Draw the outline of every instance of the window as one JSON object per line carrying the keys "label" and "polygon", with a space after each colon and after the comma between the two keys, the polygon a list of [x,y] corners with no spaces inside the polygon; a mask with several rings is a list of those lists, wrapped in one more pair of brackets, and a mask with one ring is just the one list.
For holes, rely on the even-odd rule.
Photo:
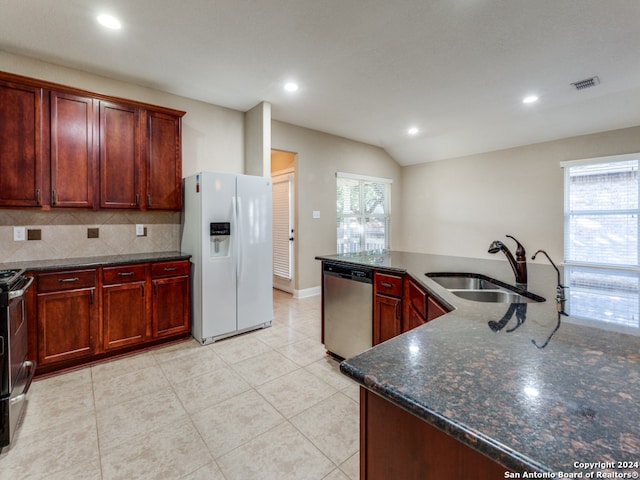
{"label": "window", "polygon": [[638,173],[640,153],[580,161],[562,162],[565,169],[565,282],[569,287],[569,307],[571,315],[635,327],[639,327],[639,307],[640,277],[638,229],[640,179]]}
{"label": "window", "polygon": [[349,253],[388,249],[389,245],[390,219],[390,200],[391,180],[340,173],[337,173],[336,193],[337,213],[337,253]]}

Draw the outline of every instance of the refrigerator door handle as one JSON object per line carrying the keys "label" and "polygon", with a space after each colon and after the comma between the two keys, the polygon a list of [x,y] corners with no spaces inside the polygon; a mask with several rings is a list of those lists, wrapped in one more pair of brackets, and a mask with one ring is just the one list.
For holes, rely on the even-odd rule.
{"label": "refrigerator door handle", "polygon": [[234,210],[236,230],[236,237],[234,245],[236,249],[236,274],[237,282],[241,281],[243,263],[241,243],[241,223],[240,219],[242,218],[242,204],[240,196],[234,198],[235,206]]}

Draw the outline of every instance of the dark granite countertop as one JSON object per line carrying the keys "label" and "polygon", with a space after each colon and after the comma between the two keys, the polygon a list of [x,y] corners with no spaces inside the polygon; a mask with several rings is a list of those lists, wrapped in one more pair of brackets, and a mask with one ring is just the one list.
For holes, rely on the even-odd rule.
{"label": "dark granite countertop", "polygon": [[110,265],[163,261],[180,260],[189,259],[191,255],[181,252],[173,251],[171,252],[155,252],[132,254],[69,258],[26,261],[0,263],[0,269],[24,268],[28,271],[36,271],[59,270],[63,269],[95,267]]}
{"label": "dark granite countertop", "polygon": [[[423,274],[438,271],[477,272],[514,284],[513,275],[506,261],[461,258],[400,252],[390,252],[372,255],[326,255],[316,259],[349,263],[408,273],[444,303],[455,309],[449,313],[341,363],[342,372],[372,391],[516,472],[588,472],[587,468],[575,466],[574,462],[640,462],[640,341],[638,329],[624,329],[605,322],[587,322],[573,317],[559,316],[555,309],[555,270],[539,264],[529,262],[529,290],[548,298],[545,303],[529,303],[509,313],[509,305],[468,301],[455,296]],[[620,470],[597,467],[594,471],[640,472],[640,468]],[[496,324],[504,327],[495,332]]]}

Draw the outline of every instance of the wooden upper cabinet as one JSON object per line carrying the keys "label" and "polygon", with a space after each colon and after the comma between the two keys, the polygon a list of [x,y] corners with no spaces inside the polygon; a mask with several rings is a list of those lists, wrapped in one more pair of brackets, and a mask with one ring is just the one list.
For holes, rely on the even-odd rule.
{"label": "wooden upper cabinet", "polygon": [[98,94],[0,71],[0,197],[0,207],[64,207],[157,210],[182,210],[181,118],[186,112]]}
{"label": "wooden upper cabinet", "polygon": [[99,132],[100,154],[99,158],[100,170],[100,208],[139,208],[142,182],[140,164],[139,143],[139,111],[137,107],[113,103],[100,100],[100,125]]}
{"label": "wooden upper cabinet", "polygon": [[181,133],[181,118],[176,116],[148,110],[146,114],[146,190],[146,209],[180,210],[182,206],[182,172],[181,147],[180,143]]}
{"label": "wooden upper cabinet", "polygon": [[44,148],[42,135],[43,121],[43,89],[38,87],[23,85],[11,82],[0,81],[0,172],[0,206],[11,206],[24,207],[41,205],[43,178],[43,152]]}
{"label": "wooden upper cabinet", "polygon": [[50,95],[51,117],[50,121],[51,141],[50,159],[51,165],[51,194],[50,205],[57,207],[75,207],[94,208],[96,203],[97,179],[97,156],[94,129],[98,122],[93,98],[52,91]]}

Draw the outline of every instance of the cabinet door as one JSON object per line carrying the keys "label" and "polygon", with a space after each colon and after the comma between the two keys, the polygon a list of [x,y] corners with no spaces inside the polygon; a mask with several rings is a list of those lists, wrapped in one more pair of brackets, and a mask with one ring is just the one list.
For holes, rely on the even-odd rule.
{"label": "cabinet door", "polygon": [[101,101],[99,109],[100,115],[100,206],[104,208],[139,208],[141,188],[142,183],[139,148],[139,114],[138,109],[134,107]]}
{"label": "cabinet door", "polygon": [[511,477],[506,476],[507,469],[419,418],[389,402],[378,395],[361,387],[360,406],[361,411],[360,418],[360,478],[370,480],[409,479],[458,479],[491,480],[502,478],[516,478],[515,474]]}
{"label": "cabinet door", "polygon": [[38,330],[39,364],[43,365],[81,357],[89,356],[95,353],[98,339],[98,309],[95,303],[95,288],[37,294],[38,314]]}
{"label": "cabinet door", "polygon": [[133,282],[121,284],[103,286],[103,349],[110,350],[140,343],[145,340],[146,334],[147,320],[145,296],[145,282]]}
{"label": "cabinet door", "polygon": [[427,321],[430,321],[436,318],[449,312],[450,311],[430,296],[429,295],[427,302],[428,302],[427,311]]}
{"label": "cabinet door", "polygon": [[401,330],[402,303],[401,299],[382,295],[376,295],[374,307],[374,345],[383,342],[400,334]]}
{"label": "cabinet door", "polygon": [[7,82],[0,82],[0,172],[0,206],[39,206],[41,202],[43,175],[43,144],[44,139],[42,135],[43,123],[43,89],[35,87],[24,86]]}
{"label": "cabinet door", "polygon": [[416,309],[413,305],[409,305],[405,319],[405,324],[403,327],[403,332],[407,331],[422,325],[427,321]]}
{"label": "cabinet door", "polygon": [[149,111],[147,117],[146,159],[147,163],[146,204],[147,209],[181,210],[182,205],[182,169],[180,137],[181,121],[180,117]]}
{"label": "cabinet door", "polygon": [[160,337],[189,332],[189,310],[190,290],[189,286],[190,282],[188,276],[179,276],[177,277],[172,277],[153,279],[153,302],[152,314],[153,336]]}
{"label": "cabinet door", "polygon": [[93,208],[95,203],[95,189],[97,185],[96,174],[97,170],[94,140],[94,127],[96,120],[93,99],[75,95],[51,92],[51,154],[51,205],[59,207],[78,207]]}

